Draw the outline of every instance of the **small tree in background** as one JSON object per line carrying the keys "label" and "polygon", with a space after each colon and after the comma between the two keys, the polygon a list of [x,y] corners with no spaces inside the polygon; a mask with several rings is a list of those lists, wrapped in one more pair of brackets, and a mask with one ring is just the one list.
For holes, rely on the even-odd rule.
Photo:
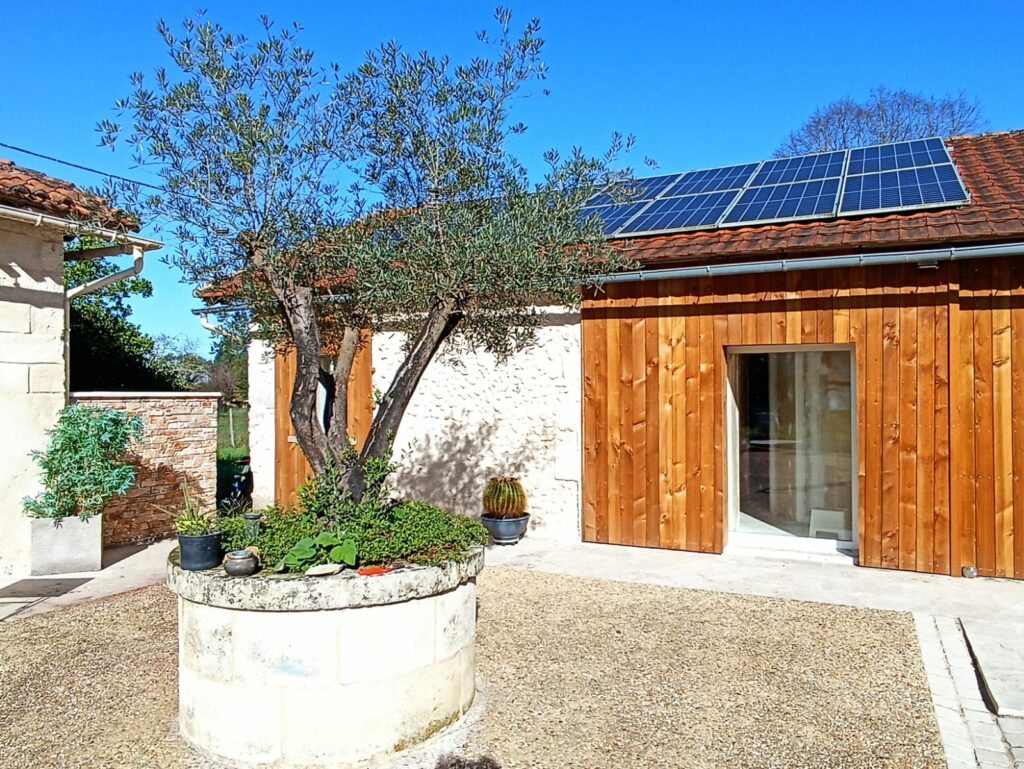
{"label": "small tree in background", "polygon": [[[369,54],[358,71],[344,77],[336,67],[321,69],[297,42],[298,26],[278,31],[264,18],[265,34],[256,42],[237,36],[206,20],[186,21],[181,38],[159,25],[176,73],[159,70],[150,86],[137,73],[134,92],[118,105],[132,125],[125,135],[140,164],[153,168],[168,191],[147,197],[129,186],[119,191],[146,220],[170,222],[180,244],[174,262],[198,285],[232,281],[235,301],[244,301],[264,336],[279,347],[295,347],[297,364],[289,413],[300,445],[317,476],[334,467],[340,485],[357,500],[365,493],[367,466],[386,459],[404,413],[425,370],[443,345],[487,350],[502,358],[533,343],[540,316],[535,307],[540,301],[577,306],[582,286],[628,263],[624,255],[605,240],[598,220],[580,221],[580,206],[606,183],[624,175],[611,173],[609,163],[632,142],[616,137],[605,156],[546,153],[546,172],[536,184],[509,150],[509,140],[527,129],[511,120],[511,107],[527,85],[545,78],[539,24],[535,19],[514,36],[509,11],[498,9],[496,36],[479,35],[492,54],[462,65],[425,53],[409,54],[392,42]],[[405,357],[380,400],[363,449],[356,455],[348,430],[347,389],[357,349],[375,329],[397,326],[408,334]],[[122,131],[107,120],[100,127],[105,143],[113,145]],[[326,418],[316,408],[319,382],[330,394]]]}
{"label": "small tree in background", "polygon": [[978,101],[967,98],[964,92],[940,97],[928,97],[903,90],[890,90],[882,86],[873,90],[866,101],[859,103],[847,97],[817,109],[802,126],[790,134],[775,152],[776,158],[937,136],[942,138],[981,131],[987,124]]}

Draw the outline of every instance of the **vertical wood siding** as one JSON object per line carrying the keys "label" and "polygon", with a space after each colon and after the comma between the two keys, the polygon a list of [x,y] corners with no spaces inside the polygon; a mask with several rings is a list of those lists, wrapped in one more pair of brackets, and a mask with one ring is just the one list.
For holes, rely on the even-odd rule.
{"label": "vertical wood siding", "polygon": [[[295,505],[297,491],[311,473],[310,466],[299,446],[294,441],[294,431],[289,413],[290,402],[295,373],[296,356],[294,350],[285,353],[279,353],[276,358],[275,368],[275,498],[280,505]],[[369,430],[373,415],[371,346],[368,342],[358,351],[353,367],[348,393],[349,431],[356,440],[357,448],[361,448]]]}
{"label": "vertical wood siding", "polygon": [[963,566],[976,565],[981,575],[1024,578],[1024,270],[1008,258],[942,264],[937,270],[903,266],[782,273],[614,285],[583,303],[584,431],[583,535],[586,541],[720,553],[727,537],[726,356],[729,345],[844,344],[855,349],[859,547],[861,563],[869,566],[959,575]]}

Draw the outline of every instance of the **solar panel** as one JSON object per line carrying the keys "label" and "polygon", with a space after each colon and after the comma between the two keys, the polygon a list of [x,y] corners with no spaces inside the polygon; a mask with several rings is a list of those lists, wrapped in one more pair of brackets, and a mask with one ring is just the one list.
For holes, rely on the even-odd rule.
{"label": "solar panel", "polygon": [[666,190],[664,196],[679,196],[683,195],[734,189],[741,189],[747,182],[759,164],[754,163],[743,165],[695,171],[681,175],[676,183]]}
{"label": "solar panel", "polygon": [[867,173],[933,165],[951,162],[944,143],[940,138],[927,139],[895,143],[850,150],[850,159],[848,174],[855,175]]}
{"label": "solar panel", "polygon": [[837,177],[841,177],[846,154],[844,150],[833,152],[779,159],[764,162],[752,182],[750,186],[763,186],[784,183],[816,180]]}
{"label": "solar panel", "polygon": [[680,173],[632,180],[616,184],[613,189],[607,189],[590,198],[581,212],[581,220],[585,221],[591,217],[598,217],[604,224],[604,234],[613,235],[622,225],[646,206],[665,189],[680,178]]}
{"label": "solar panel", "polygon": [[589,218],[596,217],[604,223],[604,234],[612,235],[627,221],[649,204],[649,200],[630,203],[598,206],[588,206],[581,211],[581,220],[585,221]]}
{"label": "solar panel", "polygon": [[829,217],[835,213],[846,157],[846,150],[772,160],[764,162],[736,203],[722,218],[720,225],[761,224],[770,222]]}
{"label": "solar panel", "polygon": [[839,214],[863,214],[914,208],[924,208],[969,202],[969,197],[943,142],[938,139],[927,139],[852,150]]}
{"label": "solar panel", "polygon": [[598,206],[621,204],[642,201],[649,201],[653,199],[671,184],[680,178],[680,174],[672,174],[654,177],[649,177],[620,182],[590,198],[586,204],[587,208]]}
{"label": "solar panel", "polygon": [[722,220],[722,224],[764,223],[774,221],[807,218],[819,218],[833,215],[840,186],[839,177],[814,181],[747,188],[733,208]]}
{"label": "solar panel", "polygon": [[622,237],[683,230],[759,224],[952,205],[969,202],[970,198],[942,139],[932,138],[837,151],[626,181],[593,197],[582,211],[583,218],[597,216],[604,224],[605,235]]}
{"label": "solar panel", "polygon": [[621,227],[617,234],[624,236],[687,229],[712,227],[735,199],[737,195],[760,165],[759,163],[692,171],[682,175],[657,198]]}
{"label": "solar panel", "polygon": [[623,235],[633,235],[652,232],[672,231],[691,228],[706,228],[714,225],[739,193],[736,189],[672,197],[663,197],[652,202],[622,228],[618,234]]}

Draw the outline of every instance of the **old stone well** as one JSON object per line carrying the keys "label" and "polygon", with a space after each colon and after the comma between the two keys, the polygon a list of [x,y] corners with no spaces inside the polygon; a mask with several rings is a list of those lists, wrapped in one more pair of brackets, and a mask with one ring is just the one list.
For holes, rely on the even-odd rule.
{"label": "old stone well", "polygon": [[197,573],[181,570],[174,550],[168,564],[168,585],[178,595],[180,732],[188,742],[217,759],[240,766],[305,767],[314,766],[357,767],[414,746],[459,720],[470,709],[475,693],[476,576],[484,564],[483,548],[477,548],[462,560],[435,567],[402,568],[382,575],[362,576],[350,571],[327,577],[282,575],[230,578],[220,569]]}

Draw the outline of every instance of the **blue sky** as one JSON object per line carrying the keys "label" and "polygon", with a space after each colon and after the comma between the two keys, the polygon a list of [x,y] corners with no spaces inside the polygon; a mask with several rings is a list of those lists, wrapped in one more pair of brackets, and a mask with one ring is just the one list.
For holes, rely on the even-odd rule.
{"label": "blue sky", "polygon": [[[611,2],[511,2],[515,23],[536,15],[542,19],[551,96],[525,99],[518,115],[530,128],[516,144],[524,162],[539,169],[543,149],[578,144],[593,152],[602,151],[614,129],[637,135],[639,156],[651,155],[666,172],[763,159],[818,106],[844,96],[862,98],[877,84],[937,95],[962,90],[979,99],[993,131],[1024,128],[1024,64],[1019,52],[1024,30],[1024,3],[1014,0],[975,2],[869,0],[853,4],[807,1]],[[200,7],[230,30],[256,32],[260,13],[280,23],[299,21],[306,28],[302,38],[324,64],[335,60],[345,68],[356,67],[364,51],[387,39],[461,59],[481,52],[474,33],[491,22],[493,4],[486,2],[208,2],[203,3],[42,0],[32,3],[0,2],[0,27],[4,32],[4,54],[0,59],[0,141],[143,180],[124,149],[113,153],[97,146],[96,121],[112,115],[114,100],[128,92],[128,73],[166,64],[166,55],[154,28],[159,17],[175,24]],[[154,298],[135,302],[135,318],[147,332],[207,338],[189,310],[198,304],[175,270],[150,258],[145,273],[155,284]],[[95,176],[0,148],[0,156],[86,186],[99,183]]]}

